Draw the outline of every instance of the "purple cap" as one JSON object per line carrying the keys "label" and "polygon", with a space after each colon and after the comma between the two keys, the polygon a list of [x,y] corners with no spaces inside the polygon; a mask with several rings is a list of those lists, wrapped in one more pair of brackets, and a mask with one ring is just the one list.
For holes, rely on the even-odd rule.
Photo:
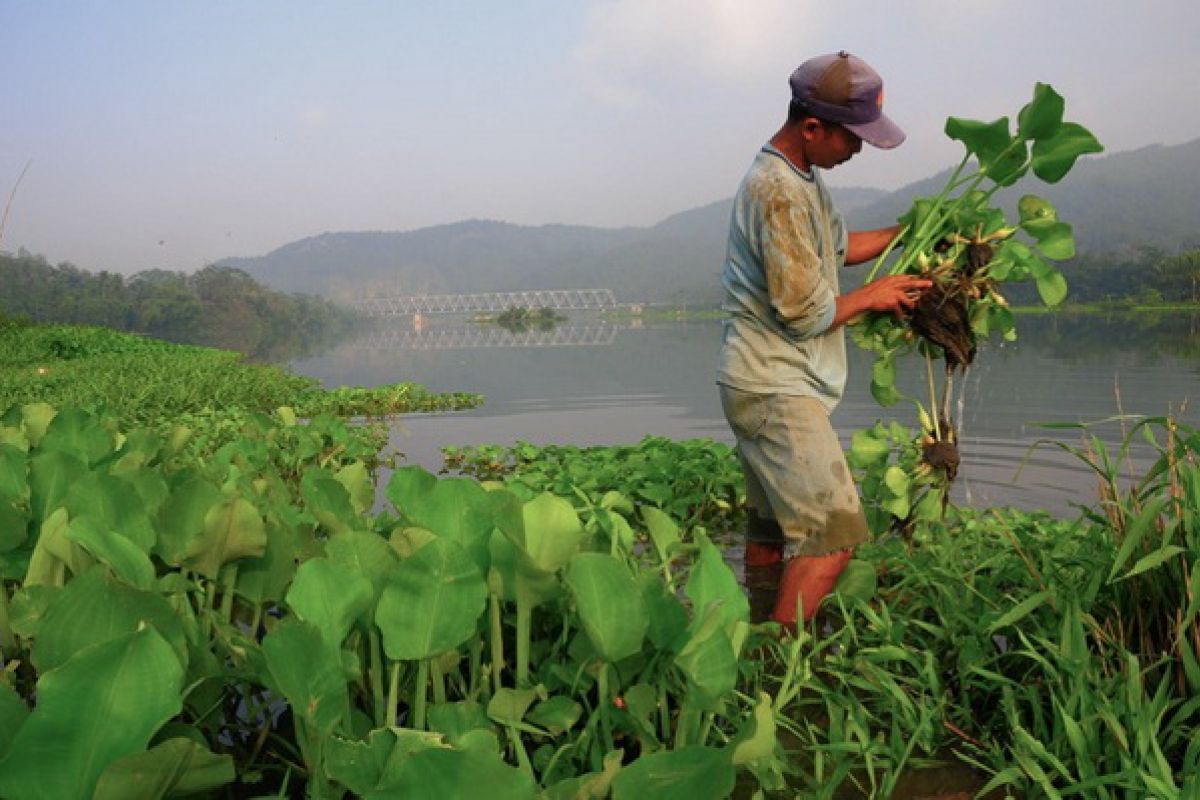
{"label": "purple cap", "polygon": [[869,144],[882,149],[891,149],[901,144],[905,138],[903,131],[883,113],[883,82],[879,74],[861,59],[844,51],[816,57],[801,64],[792,74],[789,80],[793,99],[802,104],[816,117],[843,125]]}

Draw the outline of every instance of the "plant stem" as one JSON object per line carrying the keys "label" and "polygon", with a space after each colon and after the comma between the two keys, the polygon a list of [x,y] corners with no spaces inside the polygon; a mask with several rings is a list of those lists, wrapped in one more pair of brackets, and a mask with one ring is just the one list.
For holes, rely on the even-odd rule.
{"label": "plant stem", "polygon": [[234,588],[236,584],[238,571],[238,567],[236,563],[228,564],[222,571],[224,579],[222,589],[221,615],[226,624],[232,623],[232,613],[234,597]]}
{"label": "plant stem", "polygon": [[935,441],[941,441],[940,424],[939,416],[935,410],[937,401],[936,394],[935,381],[933,371],[933,358],[927,347],[924,353],[925,358],[930,402],[929,407],[931,411],[933,430]]}
{"label": "plant stem", "polygon": [[612,699],[609,693],[608,673],[609,667],[608,663],[602,663],[597,678],[598,706],[602,741],[606,752],[610,752],[615,749],[614,745],[610,715]]}
{"label": "plant stem", "polygon": [[517,651],[516,684],[519,689],[529,685],[529,669],[532,599],[525,588],[523,579],[518,578],[516,598],[517,611],[516,628],[516,645]]}
{"label": "plant stem", "polygon": [[491,667],[493,682],[493,692],[498,692],[502,687],[502,672],[504,664],[503,643],[503,636],[499,598],[497,594],[491,592],[489,596],[490,608]]}
{"label": "plant stem", "polygon": [[399,689],[401,662],[393,662],[391,669],[391,673],[388,693],[387,706],[385,725],[390,727],[396,725],[399,697]]}
{"label": "plant stem", "polygon": [[385,716],[388,707],[383,688],[383,670],[378,631],[373,624],[368,633],[369,680],[372,692],[374,717],[377,727],[389,726],[394,724],[394,718],[389,721]]}
{"label": "plant stem", "polygon": [[0,650],[4,656],[0,661],[2,663],[16,659],[17,645],[15,636],[12,631],[9,613],[7,590],[2,581],[0,581]]}
{"label": "plant stem", "polygon": [[412,706],[414,715],[409,725],[418,730],[425,730],[426,706],[428,689],[430,665],[430,659],[421,659],[418,664],[418,671],[414,689],[413,701]]}

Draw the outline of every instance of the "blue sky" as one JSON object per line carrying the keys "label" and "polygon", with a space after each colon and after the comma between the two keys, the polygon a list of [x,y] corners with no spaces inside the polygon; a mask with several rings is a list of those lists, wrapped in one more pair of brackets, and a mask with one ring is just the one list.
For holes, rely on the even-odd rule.
{"label": "blue sky", "polygon": [[526,224],[650,225],[670,214],[730,196],[755,150],[777,127],[786,104],[789,71],[810,55],[845,48],[868,59],[885,77],[888,112],[910,135],[900,151],[864,153],[828,176],[832,184],[898,187],[957,161],[956,148],[940,131],[947,115],[988,118],[1017,112],[1038,79],[1053,84],[1068,100],[1067,116],[1092,128],[1113,153],[1152,143],[1177,144],[1200,136],[1200,7],[1184,0],[1148,0],[1137,5],[1111,0],[841,0],[581,0],[577,2],[257,2],[253,0],[77,2],[0,0],[0,203],[30,163],[12,204],[0,249],[24,248],[92,270],[195,269],[228,255],[257,255],[304,236],[340,230],[404,230],[477,216]]}

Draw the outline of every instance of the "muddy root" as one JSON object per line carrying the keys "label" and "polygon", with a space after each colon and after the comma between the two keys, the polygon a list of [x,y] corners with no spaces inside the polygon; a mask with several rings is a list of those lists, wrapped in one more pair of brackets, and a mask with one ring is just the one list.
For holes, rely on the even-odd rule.
{"label": "muddy root", "polygon": [[954,443],[947,441],[933,441],[922,446],[923,456],[923,461],[935,470],[942,470],[948,483],[954,482],[960,463],[960,455],[957,447]]}
{"label": "muddy root", "polygon": [[945,357],[947,370],[971,364],[976,354],[975,336],[969,323],[966,298],[957,286],[948,287],[937,283],[923,295],[913,310],[910,319],[911,328],[929,342],[942,348]]}

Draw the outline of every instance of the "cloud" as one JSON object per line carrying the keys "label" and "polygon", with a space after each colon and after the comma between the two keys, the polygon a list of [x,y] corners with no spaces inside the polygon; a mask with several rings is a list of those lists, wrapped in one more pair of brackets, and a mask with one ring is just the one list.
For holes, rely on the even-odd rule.
{"label": "cloud", "polygon": [[815,14],[798,13],[797,0],[593,0],[588,11],[583,37],[572,54],[592,94],[605,101],[626,104],[649,99],[653,89],[696,78],[736,83],[776,75],[780,63],[791,63],[797,53],[808,52],[823,40],[823,25],[804,19]]}

